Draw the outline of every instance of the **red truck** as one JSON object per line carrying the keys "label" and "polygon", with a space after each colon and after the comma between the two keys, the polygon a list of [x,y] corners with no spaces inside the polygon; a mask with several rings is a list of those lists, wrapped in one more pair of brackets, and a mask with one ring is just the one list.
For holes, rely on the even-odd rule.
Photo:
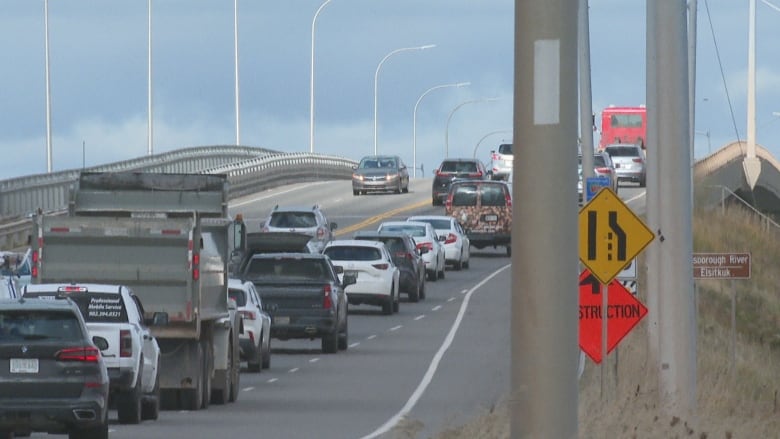
{"label": "red truck", "polygon": [[602,111],[601,128],[601,137],[598,149],[603,150],[608,144],[624,143],[638,144],[645,150],[645,144],[647,124],[646,107],[643,105],[633,107],[631,106],[622,106],[620,107],[611,105]]}

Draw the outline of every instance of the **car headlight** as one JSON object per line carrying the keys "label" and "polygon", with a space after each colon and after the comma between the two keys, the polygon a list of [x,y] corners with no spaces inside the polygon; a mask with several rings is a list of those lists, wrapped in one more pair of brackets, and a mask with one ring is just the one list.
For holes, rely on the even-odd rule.
{"label": "car headlight", "polygon": [[353,173],[352,178],[359,181],[363,181],[364,180],[364,176],[359,174],[354,174]]}

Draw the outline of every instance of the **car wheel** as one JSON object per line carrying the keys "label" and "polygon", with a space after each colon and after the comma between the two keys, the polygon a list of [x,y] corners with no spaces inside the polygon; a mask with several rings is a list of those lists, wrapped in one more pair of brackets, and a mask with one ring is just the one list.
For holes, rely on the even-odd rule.
{"label": "car wheel", "polygon": [[353,190],[353,196],[358,196],[360,195],[360,191],[357,190]]}
{"label": "car wheel", "polygon": [[441,269],[438,274],[438,278],[440,279],[444,279],[445,277],[445,269],[446,265],[443,260],[441,264]]}
{"label": "car wheel", "polygon": [[392,295],[393,299],[392,305],[393,307],[393,313],[398,313],[399,311],[400,301],[399,294],[394,294]]}
{"label": "car wheel", "polygon": [[141,410],[141,416],[142,420],[157,420],[159,416],[160,404],[159,364],[158,367],[158,377],[156,378],[155,385],[152,391],[143,398]]}
{"label": "car wheel", "polygon": [[342,330],[339,334],[338,341],[338,349],[341,350],[347,350],[348,346],[348,319],[345,318],[345,321],[344,326]]}
{"label": "car wheel", "polygon": [[420,300],[424,300],[426,296],[426,285],[425,276],[423,275],[419,277],[420,279]]}
{"label": "car wheel", "polygon": [[[137,424],[141,422],[142,402],[141,396],[142,374],[142,367],[138,372],[137,382],[133,389],[117,394],[117,405],[118,419],[121,424]],[[143,359],[142,357],[139,364],[143,365]]]}
{"label": "car wheel", "polygon": [[438,273],[435,269],[432,271],[428,271],[426,272],[427,276],[427,280],[434,282],[438,280]]}
{"label": "car wheel", "polygon": [[409,292],[408,295],[409,301],[415,303],[419,301],[421,296],[421,291],[420,284],[419,280],[416,284],[416,286],[415,291]]}
{"label": "car wheel", "polygon": [[248,372],[256,373],[261,371],[263,358],[262,346],[262,334],[259,337],[259,345],[255,349],[254,354],[251,359],[247,359]]}
{"label": "car wheel", "polygon": [[395,193],[397,194],[401,194],[402,192],[402,184],[400,180],[399,181],[397,188],[395,189]]}
{"label": "car wheel", "polygon": [[382,308],[382,314],[385,315],[391,315],[393,312],[393,299],[392,295],[387,297],[381,306]]}
{"label": "car wheel", "polygon": [[330,334],[323,335],[321,342],[321,346],[323,353],[327,353],[330,354],[338,352],[338,330],[334,330],[334,332]]}
{"label": "car wheel", "polygon": [[462,255],[463,257],[462,252],[461,253],[458,260],[455,261],[453,265],[453,269],[456,271],[460,271],[463,268]]}
{"label": "car wheel", "polygon": [[464,269],[468,269],[470,266],[470,261],[468,258],[465,262],[464,260],[462,265]]}
{"label": "car wheel", "polygon": [[271,340],[269,337],[268,346],[263,351],[262,369],[266,369],[270,368],[271,358]]}

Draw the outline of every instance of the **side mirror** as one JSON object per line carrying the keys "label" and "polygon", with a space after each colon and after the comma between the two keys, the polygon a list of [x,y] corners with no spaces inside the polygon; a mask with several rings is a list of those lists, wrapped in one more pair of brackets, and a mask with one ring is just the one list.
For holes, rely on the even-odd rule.
{"label": "side mirror", "polygon": [[342,266],[334,266],[334,270],[336,274],[343,274],[344,270]]}
{"label": "side mirror", "polygon": [[358,165],[353,165],[352,168],[353,170],[357,170],[358,169]]}
{"label": "side mirror", "polygon": [[93,342],[100,351],[103,351],[109,348],[109,344],[106,338],[99,336],[94,336],[92,339]]}
{"label": "side mirror", "polygon": [[337,229],[337,223],[335,222],[331,222],[330,225],[330,230],[332,231]]}
{"label": "side mirror", "polygon": [[355,274],[344,274],[342,284],[345,288],[350,285],[356,284],[357,279],[357,275]]}
{"label": "side mirror", "polygon": [[155,312],[151,320],[151,325],[154,326],[167,326],[169,321],[168,313],[166,312]]}

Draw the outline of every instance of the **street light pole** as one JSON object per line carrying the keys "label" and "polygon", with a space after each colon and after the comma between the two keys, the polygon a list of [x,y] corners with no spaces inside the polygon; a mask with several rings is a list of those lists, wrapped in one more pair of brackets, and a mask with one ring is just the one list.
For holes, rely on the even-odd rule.
{"label": "street light pole", "polygon": [[478,149],[482,142],[483,141],[488,137],[496,134],[507,133],[511,133],[514,131],[510,130],[496,130],[498,131],[493,131],[486,134],[478,141],[474,149],[473,154],[473,158],[476,158],[476,154]]}
{"label": "street light pole", "polygon": [[148,34],[147,41],[148,45],[147,52],[147,119],[148,117],[147,126],[148,130],[147,137],[147,155],[153,155],[153,124],[152,101],[153,97],[152,90],[152,0],[147,0],[148,18]]}
{"label": "street light pole", "polygon": [[239,93],[239,59],[238,36],[238,0],[234,0],[234,59],[235,67],[234,65],[235,75],[235,102],[236,146],[240,146],[240,116]]}
{"label": "street light pole", "polygon": [[445,130],[445,158],[449,157],[448,135],[449,129],[449,125],[452,117],[457,110],[465,105],[474,103],[487,102],[493,102],[499,100],[499,98],[485,98],[479,99],[469,100],[462,102],[452,109],[448,117]]}
{"label": "street light pole", "polygon": [[416,161],[416,130],[417,110],[420,103],[424,97],[428,94],[433,91],[441,88],[466,86],[470,85],[470,82],[459,82],[461,83],[444,84],[435,86],[430,88],[423,93],[418,99],[415,104],[413,114],[413,178],[416,178],[416,172],[417,168]]}
{"label": "street light pole", "polygon": [[377,144],[377,132],[378,96],[378,78],[380,70],[384,62],[393,55],[406,51],[419,50],[423,50],[436,47],[435,43],[416,47],[408,47],[396,49],[388,53],[379,63],[375,71],[374,84],[374,155],[376,155],[378,151]]}
{"label": "street light pole", "polygon": [[317,17],[325,6],[333,0],[325,0],[316,11],[312,20],[311,31],[311,49],[310,72],[310,153],[314,153],[314,80],[315,48],[315,30]]}
{"label": "street light pole", "polygon": [[47,146],[47,173],[52,173],[52,145],[51,122],[51,107],[50,84],[49,51],[49,40],[48,11],[48,0],[44,0],[45,44],[45,73],[46,111]]}

